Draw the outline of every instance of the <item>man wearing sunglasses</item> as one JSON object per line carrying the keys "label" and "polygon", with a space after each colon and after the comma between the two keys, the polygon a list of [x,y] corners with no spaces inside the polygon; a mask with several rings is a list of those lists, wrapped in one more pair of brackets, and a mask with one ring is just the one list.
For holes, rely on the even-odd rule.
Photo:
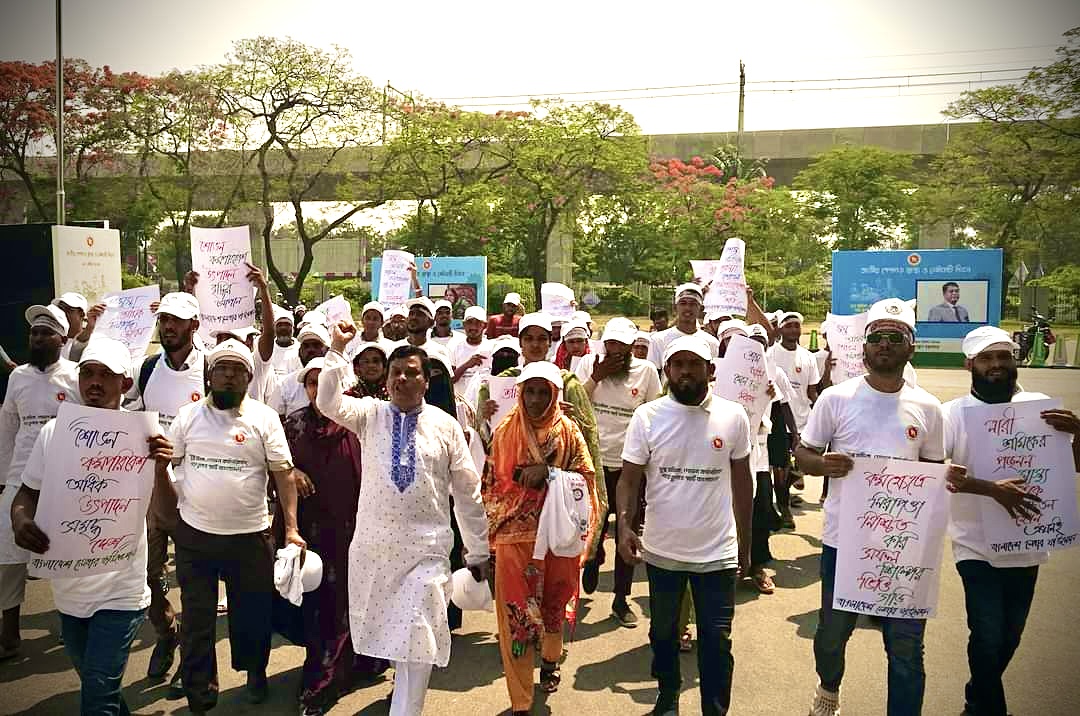
{"label": "man wearing sunglasses", "polygon": [[[903,379],[904,367],[914,352],[915,311],[902,300],[892,298],[877,302],[868,310],[864,361],[869,374],[830,387],[823,392],[814,407],[795,453],[797,462],[806,473],[832,477],[824,508],[821,566],[822,601],[814,641],[815,666],[820,680],[810,712],[811,716],[835,716],[839,710],[839,688],[843,676],[845,647],[856,625],[858,614],[832,609],[840,526],[841,496],[855,456],[873,456],[932,462],[944,461],[943,413],[939,399]],[[925,619],[880,618],[888,664],[887,716],[910,716],[921,712],[925,683],[923,648]]]}

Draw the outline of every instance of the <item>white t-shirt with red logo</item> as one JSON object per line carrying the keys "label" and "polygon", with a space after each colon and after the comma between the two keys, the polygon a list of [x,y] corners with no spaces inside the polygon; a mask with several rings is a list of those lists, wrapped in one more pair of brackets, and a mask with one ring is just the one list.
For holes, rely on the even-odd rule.
{"label": "white t-shirt with red logo", "polygon": [[[827,388],[818,399],[801,434],[801,442],[809,447],[847,454],[853,457],[883,457],[910,460],[942,461],[944,457],[944,422],[940,401],[925,390],[906,384],[896,393],[883,393],[872,388],[863,376],[859,376]],[[839,511],[846,477],[830,479],[828,495],[824,504],[824,526],[822,540],[828,546],[837,547],[839,540]]]}
{"label": "white t-shirt with red logo", "polygon": [[218,410],[207,400],[183,407],[172,424],[169,437],[173,446],[174,460],[180,460],[173,477],[178,497],[180,515],[185,522],[198,530],[214,534],[245,534],[263,531],[270,523],[266,502],[268,472],[292,468],[292,458],[278,414],[272,409],[257,401],[245,399],[238,410]]}
{"label": "white t-shirt with red logo", "polygon": [[78,383],[78,365],[62,358],[42,371],[29,364],[19,366],[13,370],[8,379],[8,387],[0,412],[0,480],[7,485],[20,485],[23,468],[42,426],[57,415],[60,405],[67,400],[81,405]]}
{"label": "white t-shirt with red logo", "polygon": [[159,415],[159,423],[163,430],[167,431],[181,408],[204,398],[205,380],[205,354],[196,348],[192,348],[183,365],[176,369],[170,368],[164,353],[159,354],[142,395],[138,396],[137,380],[129,395],[139,397],[138,401],[125,404],[127,408],[135,410],[157,411]]}
{"label": "white t-shirt with red logo", "polygon": [[650,555],[677,562],[717,564],[721,570],[738,566],[738,541],[732,501],[731,461],[748,457],[751,451],[751,432],[745,410],[738,404],[711,394],[698,406],[684,405],[668,395],[644,404],[635,411],[627,431],[622,457],[627,462],[646,467],[646,507],[643,545],[647,562]]}
{"label": "white t-shirt with red logo", "polygon": [[[621,467],[624,441],[629,424],[637,407],[661,396],[661,387],[657,371],[649,361],[633,358],[628,373],[622,376],[614,376],[604,379],[592,389],[591,398],[597,424],[602,465],[615,470]],[[595,354],[587,354],[580,359],[575,374],[587,388],[596,362],[605,356]]]}
{"label": "white t-shirt with red logo", "polygon": [[818,365],[813,353],[799,345],[793,350],[786,349],[778,342],[768,349],[768,355],[772,357],[774,364],[785,373],[793,390],[790,402],[790,406],[798,428],[802,432],[810,416],[811,404],[808,394],[808,388],[819,383],[821,379],[818,369]]}

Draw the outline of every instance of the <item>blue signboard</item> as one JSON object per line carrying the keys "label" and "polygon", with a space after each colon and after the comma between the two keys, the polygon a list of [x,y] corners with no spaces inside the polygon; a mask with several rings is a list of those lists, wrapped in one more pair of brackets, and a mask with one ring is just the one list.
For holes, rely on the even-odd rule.
{"label": "blue signboard", "polygon": [[[487,306],[487,261],[485,256],[475,257],[416,257],[417,275],[423,293],[434,301],[445,299],[452,303],[452,327],[459,330],[462,326],[465,309],[474,305]],[[381,274],[381,257],[377,257],[372,260],[372,290],[377,290]]]}
{"label": "blue signboard", "polygon": [[[921,363],[956,363],[962,338],[974,328],[983,325],[998,325],[1001,317],[1003,251],[998,249],[941,250],[833,251],[832,308],[833,313],[850,315],[864,311],[875,301],[892,297],[916,301],[916,323],[917,357],[923,356]],[[927,354],[949,354],[948,360],[926,360]]]}

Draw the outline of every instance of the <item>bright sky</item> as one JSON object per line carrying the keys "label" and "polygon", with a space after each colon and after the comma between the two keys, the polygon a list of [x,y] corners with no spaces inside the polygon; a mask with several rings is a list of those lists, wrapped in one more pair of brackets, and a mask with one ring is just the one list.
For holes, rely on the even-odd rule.
{"label": "bright sky", "polygon": [[[745,122],[746,130],[937,123],[943,107],[965,89],[1021,76],[1024,69],[1050,61],[1065,29],[1080,25],[1080,3],[1070,0],[913,0],[903,3],[857,0],[743,2],[621,3],[592,0],[549,0],[543,4],[487,0],[418,0],[408,3],[375,3],[344,0],[186,0],[180,4],[139,0],[68,0],[64,4],[64,51],[94,64],[149,73],[219,62],[236,39],[261,35],[288,36],[319,47],[336,43],[350,49],[357,71],[382,84],[436,98],[460,98],[454,104],[510,107],[523,98],[482,98],[497,95],[615,91],[572,98],[609,99],[633,113],[645,133],[729,131],[736,129],[738,62],[745,61],[748,79]],[[47,0],[0,0],[0,58],[39,61],[54,57],[54,3]],[[822,82],[761,85],[764,80],[823,80]],[[641,96],[699,94],[645,99]],[[835,78],[871,78],[839,83]],[[839,85],[871,89],[838,90]]]}

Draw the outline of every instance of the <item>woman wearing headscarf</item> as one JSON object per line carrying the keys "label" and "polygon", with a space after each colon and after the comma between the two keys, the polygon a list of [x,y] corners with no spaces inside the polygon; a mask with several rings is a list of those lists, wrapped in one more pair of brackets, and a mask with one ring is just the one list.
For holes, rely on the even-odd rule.
{"label": "woman wearing headscarf", "polygon": [[495,558],[495,599],[500,650],[513,714],[527,714],[533,703],[535,651],[540,648],[540,690],[555,692],[561,680],[558,663],[562,654],[564,616],[578,589],[581,556],[558,556],[547,550],[543,559],[534,559],[534,550],[550,479],[557,479],[557,470],[574,473],[585,480],[591,509],[587,537],[596,532],[598,511],[594,469],[588,446],[579,428],[561,409],[557,391],[564,386],[561,371],[551,363],[540,361],[525,367],[518,379],[519,393],[515,406],[496,428],[482,485],[482,494],[489,521],[489,534]]}
{"label": "woman wearing headscarf", "polygon": [[304,595],[301,606],[302,640],[306,653],[300,688],[300,697],[304,716],[324,714],[339,697],[361,682],[382,673],[389,667],[388,661],[355,654],[351,640],[348,607],[348,551],[354,529],[361,478],[360,446],[356,434],[323,416],[315,405],[323,358],[310,360],[297,377],[305,389],[311,404],[288,414],[284,423],[285,433],[296,467],[306,473],[314,491],[299,502],[297,509],[298,524],[307,538],[308,548],[323,559],[323,581],[317,589]]}
{"label": "woman wearing headscarf", "polygon": [[389,397],[386,387],[386,380],[388,361],[388,355],[385,346],[378,342],[360,343],[352,360],[357,383],[345,393],[352,397],[370,397],[380,400],[388,401]]}

